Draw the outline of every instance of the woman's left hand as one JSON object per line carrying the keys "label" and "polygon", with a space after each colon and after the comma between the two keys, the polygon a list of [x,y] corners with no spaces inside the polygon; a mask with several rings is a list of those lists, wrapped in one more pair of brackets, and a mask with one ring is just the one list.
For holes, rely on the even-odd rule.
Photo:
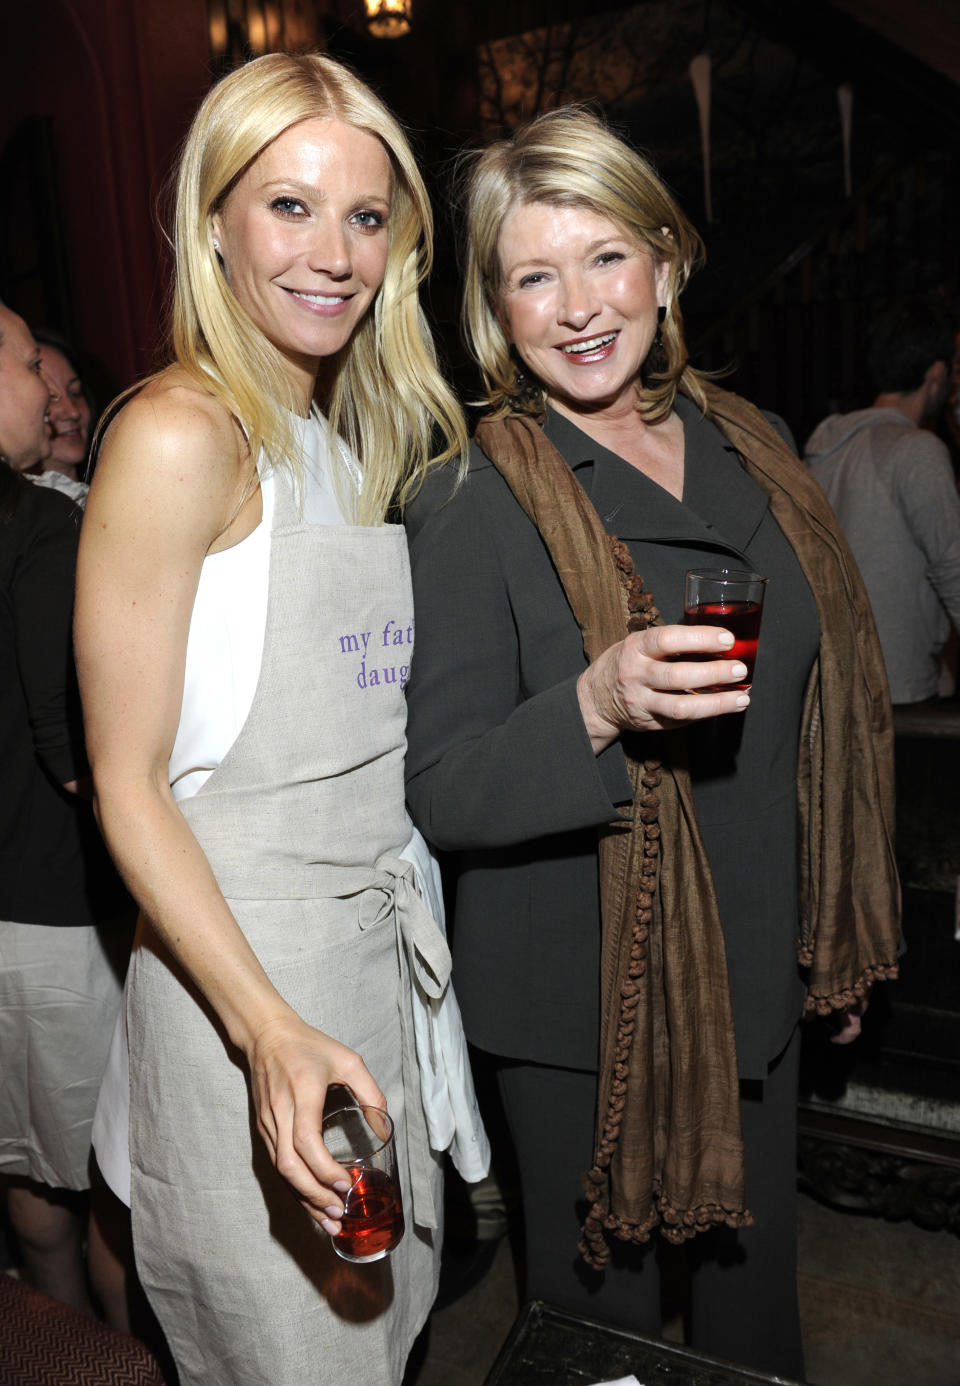
{"label": "woman's left hand", "polygon": [[864,997],[846,1010],[839,1013],[840,1021],[839,1028],[835,1034],[831,1036],[830,1042],[834,1044],[845,1045],[853,1042],[860,1036],[862,1029],[861,1017],[865,1014],[868,1004],[868,998]]}

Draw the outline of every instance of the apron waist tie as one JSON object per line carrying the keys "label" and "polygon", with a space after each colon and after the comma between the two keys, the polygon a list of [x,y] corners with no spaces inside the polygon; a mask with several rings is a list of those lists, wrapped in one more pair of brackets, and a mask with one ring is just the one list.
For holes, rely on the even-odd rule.
{"label": "apron waist tie", "polygon": [[421,1094],[420,1067],[430,1065],[434,1056],[419,1053],[419,1046],[427,1040],[423,1031],[414,1021],[414,1007],[421,1003],[414,989],[430,998],[441,998],[449,981],[452,959],[444,935],[422,901],[413,864],[398,857],[386,855],[378,859],[374,873],[362,895],[360,928],[369,928],[392,914],[395,921],[401,985],[400,1015],[402,1046],[402,1065],[406,1120],[406,1144],[413,1202],[413,1220],[422,1227],[435,1228],[441,1224],[441,1209],[436,1205],[430,1173],[436,1158],[431,1149]]}

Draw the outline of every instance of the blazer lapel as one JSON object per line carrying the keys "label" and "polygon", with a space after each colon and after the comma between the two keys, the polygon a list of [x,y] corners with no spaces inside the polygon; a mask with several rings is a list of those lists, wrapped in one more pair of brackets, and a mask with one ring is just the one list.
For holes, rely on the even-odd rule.
{"label": "blazer lapel", "polygon": [[594,441],[567,418],[548,408],[543,428],[547,437],[567,460],[591,500],[607,531],[628,542],[676,543],[692,547],[725,550],[742,557],[767,510],[767,497],[745,474],[736,451],[714,428],[704,425],[698,409],[679,395],[676,407],[684,425],[685,451],[685,494],[697,495],[697,510],[680,501],[625,460]]}

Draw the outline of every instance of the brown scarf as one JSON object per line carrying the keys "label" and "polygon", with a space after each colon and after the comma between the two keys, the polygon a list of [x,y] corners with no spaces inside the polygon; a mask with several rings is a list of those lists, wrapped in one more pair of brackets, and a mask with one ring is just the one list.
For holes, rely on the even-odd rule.
{"label": "brown scarf", "polygon": [[[600,1266],[609,1258],[605,1233],[644,1242],[658,1222],[666,1238],[677,1243],[718,1222],[737,1227],[752,1220],[745,1204],[737,1071],[725,952],[715,893],[697,821],[681,735],[670,734],[670,766],[641,760],[642,734],[621,738],[634,790],[634,821],[615,823],[601,835],[601,1038],[595,1160],[583,1181],[591,1203],[580,1247],[589,1263]],[[811,969],[807,1008],[823,1013],[848,1005],[877,979],[896,976],[900,894],[892,853],[892,730],[883,664],[862,582],[824,496],[763,415],[738,397],[709,386],[710,416],[739,452],[747,472],[763,488],[817,600],[822,634],[820,654],[805,697],[798,776],[802,851],[800,961]],[[475,436],[543,537],[580,628],[587,659],[659,618],[623,544],[611,539],[569,466],[531,418],[481,423]]]}

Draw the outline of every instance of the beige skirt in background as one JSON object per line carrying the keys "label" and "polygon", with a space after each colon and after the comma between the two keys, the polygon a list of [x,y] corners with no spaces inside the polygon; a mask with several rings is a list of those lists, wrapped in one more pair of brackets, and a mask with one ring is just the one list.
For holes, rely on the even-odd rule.
{"label": "beige skirt in background", "polygon": [[100,1085],[119,1007],[130,942],[129,930],[124,925],[54,926],[0,922],[0,1174],[27,1177],[49,1186],[78,1190],[89,1188],[90,1131]]}

